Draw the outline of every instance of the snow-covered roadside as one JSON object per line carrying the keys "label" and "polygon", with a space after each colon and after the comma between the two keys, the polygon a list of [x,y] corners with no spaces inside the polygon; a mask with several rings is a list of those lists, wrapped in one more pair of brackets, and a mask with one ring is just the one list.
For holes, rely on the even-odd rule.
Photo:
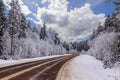
{"label": "snow-covered roadside", "polygon": [[[60,72],[57,78],[56,80],[120,80],[120,68],[106,69],[103,68],[103,66],[102,62],[101,62],[97,60],[93,57],[88,55],[81,55],[77,57],[68,62],[61,68]],[[58,78],[58,77],[62,77],[60,78]]]}
{"label": "snow-covered roadside", "polygon": [[3,67],[17,64],[28,62],[40,60],[51,58],[63,56],[67,55],[69,54],[64,54],[66,55],[59,55],[49,56],[43,57],[31,58],[18,60],[4,60],[0,59],[0,67]]}

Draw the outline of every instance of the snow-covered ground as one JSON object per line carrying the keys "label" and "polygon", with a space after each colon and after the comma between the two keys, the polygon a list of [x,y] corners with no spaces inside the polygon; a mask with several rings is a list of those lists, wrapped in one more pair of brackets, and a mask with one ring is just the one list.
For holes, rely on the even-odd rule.
{"label": "snow-covered ground", "polygon": [[3,67],[17,64],[28,62],[40,60],[51,58],[62,56],[69,55],[67,54],[63,55],[59,55],[49,56],[44,57],[32,58],[25,59],[17,60],[4,60],[0,59],[0,67]]}
{"label": "snow-covered ground", "polygon": [[[101,61],[97,60],[93,57],[88,55],[81,55],[69,61],[65,64],[64,65],[61,69],[56,80],[120,80],[120,67],[115,67],[111,69],[104,69],[103,67],[103,63]],[[56,57],[61,56],[63,55],[57,55],[55,56],[40,57],[36,58],[25,59],[19,60],[0,60],[0,67],[8,66],[10,65],[19,64],[21,63],[35,61],[45,59]]]}
{"label": "snow-covered ground", "polygon": [[103,66],[102,62],[99,62],[101,61],[95,59],[94,57],[87,55],[81,55],[73,59],[72,60],[67,62],[61,69],[56,80],[120,80],[120,66],[118,69],[117,67],[112,69],[104,69]]}

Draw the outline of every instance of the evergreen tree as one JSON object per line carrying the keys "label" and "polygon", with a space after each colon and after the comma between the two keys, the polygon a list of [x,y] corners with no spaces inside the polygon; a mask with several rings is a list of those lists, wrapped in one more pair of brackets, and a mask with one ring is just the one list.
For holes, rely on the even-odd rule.
{"label": "evergreen tree", "polygon": [[93,31],[91,39],[93,39],[97,37],[97,36],[101,34],[99,33],[103,33],[105,31],[105,27],[103,26],[101,26],[100,22],[96,31],[95,29],[94,31]]}
{"label": "evergreen tree", "polygon": [[44,39],[47,38],[46,28],[46,24],[44,23],[42,28],[41,29],[40,35],[40,39]]}
{"label": "evergreen tree", "polygon": [[2,38],[4,34],[5,30],[7,26],[6,25],[6,19],[4,11],[5,11],[5,7],[2,0],[0,0],[0,57],[3,53],[3,42]]}
{"label": "evergreen tree", "polygon": [[66,41],[63,43],[63,47],[68,51],[70,50],[69,45]]}
{"label": "evergreen tree", "polygon": [[[92,43],[92,46],[89,51],[91,55],[95,56],[98,59],[102,60],[104,62],[104,66],[105,68],[109,67],[113,67],[116,62],[120,61],[120,33],[119,35],[120,29],[120,0],[111,0],[115,4],[116,8],[112,15],[109,15],[105,21],[105,22],[104,26],[100,26],[100,24],[98,28],[95,32],[94,30],[93,37],[92,41],[88,41]],[[108,0],[106,0],[108,1],[110,1]]]}
{"label": "evergreen tree", "polygon": [[21,23],[21,19],[22,21],[21,17],[22,19],[21,14],[20,7],[18,1],[19,0],[12,0],[10,4],[11,8],[11,9],[8,14],[8,19],[9,17],[8,21],[9,19],[9,31],[11,39],[11,51],[10,55],[13,55],[15,50],[17,40],[20,34],[18,34],[22,32],[19,32],[23,30],[20,30],[20,25],[22,28],[23,25]]}
{"label": "evergreen tree", "polygon": [[61,44],[60,43],[60,39],[58,38],[58,34],[57,33],[55,34],[54,43],[57,45]]}
{"label": "evergreen tree", "polygon": [[26,38],[26,34],[25,33],[26,29],[28,29],[29,24],[28,24],[26,19],[24,15],[22,13],[18,16],[21,16],[19,29],[19,33],[18,38]]}

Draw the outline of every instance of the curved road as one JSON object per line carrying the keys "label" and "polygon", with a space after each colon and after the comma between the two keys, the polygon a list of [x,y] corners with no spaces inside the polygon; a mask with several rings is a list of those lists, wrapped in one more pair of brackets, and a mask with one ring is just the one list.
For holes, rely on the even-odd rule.
{"label": "curved road", "polygon": [[0,69],[0,80],[55,80],[58,73],[63,64],[69,60],[77,56],[78,55],[68,55],[66,56],[57,57],[53,58],[47,59],[36,61],[24,63],[10,66],[5,67],[1,68]]}

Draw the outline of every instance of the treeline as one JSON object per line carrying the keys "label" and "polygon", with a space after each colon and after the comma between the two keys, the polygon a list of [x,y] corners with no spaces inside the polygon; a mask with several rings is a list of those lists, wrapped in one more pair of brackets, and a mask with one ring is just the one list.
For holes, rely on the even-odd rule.
{"label": "treeline", "polygon": [[46,24],[44,22],[43,26],[40,26],[38,25],[34,27],[31,25],[30,21],[27,20],[23,13],[21,13],[20,8],[18,1],[19,0],[12,0],[10,4],[11,7],[7,15],[5,12],[5,6],[2,0],[0,0],[0,58],[5,59],[11,59],[9,58],[15,59],[26,58],[42,56],[56,55],[60,54],[59,55],[67,53],[65,47],[64,49],[63,44],[58,36],[58,35],[54,30],[50,29],[47,30],[46,28]]}
{"label": "treeline", "polygon": [[[50,28],[48,29],[44,21],[43,27],[39,25],[33,26],[32,26],[30,21],[26,19],[26,18],[22,12],[21,12],[18,0],[12,0],[10,3],[10,9],[11,10],[7,11],[6,10],[5,6],[2,0],[0,0],[0,58],[3,59],[16,59],[27,58],[43,56],[58,55],[66,54],[70,54],[77,53],[77,54],[84,50],[87,50],[88,48],[89,47],[85,44],[87,43],[86,41],[80,42],[75,42],[69,43],[62,40],[58,37],[59,34],[54,31],[54,30]],[[8,12],[7,15],[5,12]]]}
{"label": "treeline", "polygon": [[98,26],[97,30],[94,30],[93,34],[92,35],[91,39],[89,39],[88,43],[90,48],[88,52],[88,54],[89,54],[96,57],[98,59],[102,61],[103,61],[104,65],[105,68],[110,67],[110,68],[114,66],[116,63],[120,62],[120,1],[116,2],[113,3],[116,5],[116,8],[112,15],[111,15],[107,17],[103,26],[101,25]]}

